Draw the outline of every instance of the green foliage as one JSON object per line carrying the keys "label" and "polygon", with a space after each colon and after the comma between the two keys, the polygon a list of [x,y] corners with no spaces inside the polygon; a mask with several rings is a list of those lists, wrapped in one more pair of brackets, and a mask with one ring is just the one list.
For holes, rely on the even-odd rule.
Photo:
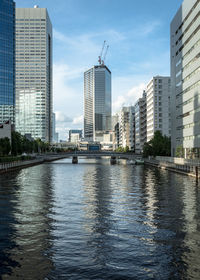
{"label": "green foliage", "polygon": [[124,152],[129,152],[129,147],[127,145],[124,149]]}
{"label": "green foliage", "polygon": [[114,151],[116,152],[120,152],[125,153],[129,152],[129,148],[127,145],[125,148],[121,147],[119,147]]}
{"label": "green foliage", "polygon": [[12,155],[13,155],[17,156],[15,155],[20,154],[22,153],[22,135],[20,133],[13,131],[12,132],[12,136],[11,134],[12,139],[11,144],[12,142],[11,149]]}
{"label": "green foliage", "polygon": [[35,153],[39,152],[40,153],[44,153],[50,151],[50,144],[42,141],[38,137],[38,139],[32,141],[28,140],[25,136],[22,136],[19,132],[13,131],[12,134],[12,148],[11,150],[13,155],[17,156],[19,154],[26,153],[30,153],[35,152]]}
{"label": "green foliage", "polygon": [[149,142],[151,141],[144,143],[143,150],[143,157],[145,158],[151,155],[153,155],[153,148],[151,143]]}
{"label": "green foliage", "polygon": [[175,156],[178,157],[179,157],[183,158],[184,156],[184,150],[182,145],[181,145],[177,147],[176,150]]}
{"label": "green foliage", "polygon": [[0,163],[5,163],[17,161],[28,160],[33,159],[33,157],[29,156],[2,156],[4,157],[0,157]]}
{"label": "green foliage", "polygon": [[6,138],[1,138],[0,141],[0,155],[3,156],[7,156],[10,152],[11,148],[10,141],[8,137],[4,137]]}
{"label": "green foliage", "polygon": [[143,157],[154,156],[170,156],[171,154],[171,141],[170,137],[164,136],[162,135],[160,131],[156,131],[153,138],[148,142],[144,144],[143,151]]}

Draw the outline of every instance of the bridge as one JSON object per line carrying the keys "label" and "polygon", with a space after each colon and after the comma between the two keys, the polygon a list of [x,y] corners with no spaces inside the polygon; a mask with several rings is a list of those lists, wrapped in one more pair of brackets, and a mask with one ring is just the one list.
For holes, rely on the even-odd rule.
{"label": "bridge", "polygon": [[73,152],[68,152],[64,154],[62,154],[62,158],[72,158],[72,162],[73,164],[77,164],[78,162],[78,158],[97,158],[106,157],[110,157],[110,160],[111,164],[115,164],[117,160],[117,159],[121,159],[132,160],[141,159],[142,156],[140,155],[135,154],[131,153],[122,153],[103,151],[77,151]]}

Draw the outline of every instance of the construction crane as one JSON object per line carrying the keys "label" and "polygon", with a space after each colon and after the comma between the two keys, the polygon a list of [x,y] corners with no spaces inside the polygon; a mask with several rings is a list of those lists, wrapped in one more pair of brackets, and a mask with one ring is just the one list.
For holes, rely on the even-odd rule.
{"label": "construction crane", "polygon": [[101,52],[98,60],[100,66],[102,63],[102,57],[105,46],[106,42],[106,40],[104,40]]}
{"label": "construction crane", "polygon": [[109,49],[109,45],[107,45],[104,55],[103,59],[102,60],[102,65],[104,65],[104,64],[108,50]]}

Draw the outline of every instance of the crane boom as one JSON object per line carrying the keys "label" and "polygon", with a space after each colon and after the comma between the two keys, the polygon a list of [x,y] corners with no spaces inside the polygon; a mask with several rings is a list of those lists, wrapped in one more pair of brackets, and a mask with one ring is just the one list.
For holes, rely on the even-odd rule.
{"label": "crane boom", "polygon": [[101,66],[102,63],[102,57],[105,46],[106,42],[106,40],[104,40],[102,48],[98,61]]}
{"label": "crane boom", "polygon": [[107,45],[104,55],[103,59],[102,60],[102,61],[103,66],[106,58],[106,57],[109,47],[109,45]]}

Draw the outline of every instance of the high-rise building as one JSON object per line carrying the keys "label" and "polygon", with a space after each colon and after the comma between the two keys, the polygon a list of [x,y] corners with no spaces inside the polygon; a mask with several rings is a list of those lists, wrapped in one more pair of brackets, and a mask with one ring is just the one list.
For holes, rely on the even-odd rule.
{"label": "high-rise building", "polygon": [[135,110],[134,106],[130,106],[126,107],[123,107],[120,112],[119,115],[119,146],[125,148],[128,146],[130,150],[134,150],[135,148]]}
{"label": "high-rise building", "polygon": [[11,0],[1,0],[0,3],[0,123],[10,120],[14,124],[14,116],[15,94],[15,65],[14,67],[15,61],[15,3]]}
{"label": "high-rise building", "polygon": [[49,142],[52,140],[52,25],[46,8],[39,8],[36,6],[33,8],[17,8],[16,11],[16,130],[23,134],[31,134],[33,138],[40,138],[44,141]]}
{"label": "high-rise building", "polygon": [[147,142],[151,140],[153,138],[154,134],[157,131],[161,131],[162,135],[171,136],[170,105],[171,83],[170,77],[156,76],[151,79],[147,86],[146,93],[147,116]]}
{"label": "high-rise building", "polygon": [[56,115],[53,111],[52,116],[52,142],[57,143],[56,127]]}
{"label": "high-rise building", "polygon": [[171,73],[172,87],[171,104],[172,112],[171,110],[172,120],[172,155],[175,156],[177,148],[181,148],[184,152],[184,156],[188,158],[193,157],[200,157],[200,0],[184,0],[181,7],[180,7],[171,23]]}
{"label": "high-rise building", "polygon": [[141,153],[143,150],[144,143],[147,141],[146,132],[146,93],[144,90],[142,98],[139,98],[135,105],[135,152],[137,153]]}
{"label": "high-rise building", "polygon": [[89,141],[103,141],[103,136],[106,132],[111,130],[111,72],[106,65],[100,64],[102,65],[95,66],[88,70],[84,74],[84,138]]}

